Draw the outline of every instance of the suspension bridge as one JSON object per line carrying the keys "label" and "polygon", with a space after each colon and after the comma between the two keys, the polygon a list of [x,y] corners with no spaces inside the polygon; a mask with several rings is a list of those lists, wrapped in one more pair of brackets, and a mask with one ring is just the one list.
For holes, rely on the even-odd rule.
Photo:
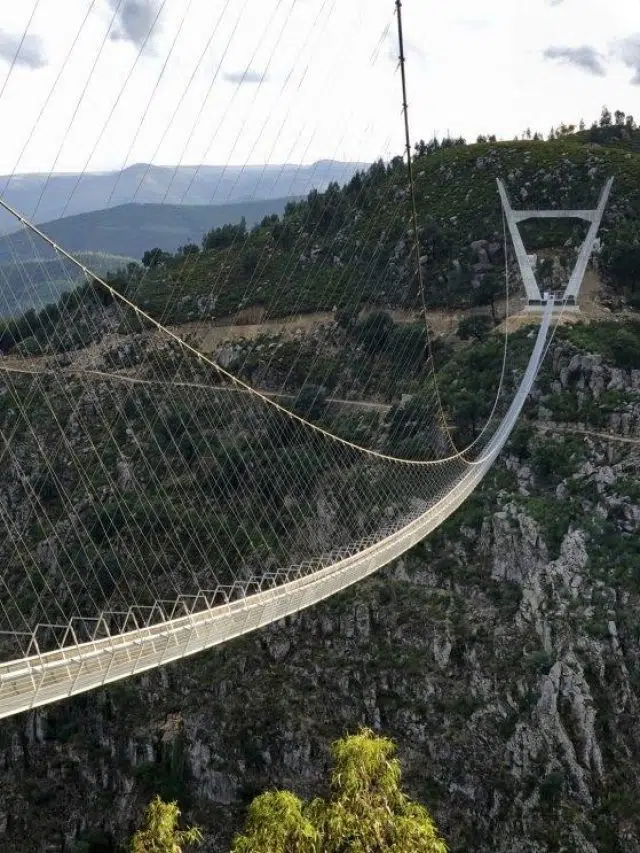
{"label": "suspension bridge", "polygon": [[[516,379],[507,334],[484,425],[465,446],[458,446],[451,433],[432,344],[425,323],[420,328],[420,359],[402,335],[374,327],[366,346],[343,335],[340,355],[334,341],[305,349],[305,338],[290,346],[284,368],[278,360],[282,348],[265,342],[239,353],[233,366],[202,352],[169,321],[205,268],[192,252],[177,256],[166,266],[141,270],[127,289],[96,273],[33,223],[37,208],[28,215],[6,199],[11,177],[0,194],[0,205],[21,227],[20,236],[31,241],[42,269],[35,270],[16,254],[13,260],[34,307],[20,312],[0,267],[0,287],[12,352],[2,363],[0,521],[0,718],[79,694],[195,654],[299,612],[366,578],[413,547],[452,514],[483,480],[509,438],[535,381],[556,325],[568,303],[575,303],[612,185],[607,183],[596,209],[558,210],[549,215],[584,219],[591,225],[565,293],[541,295],[517,229],[518,221],[546,217],[547,211],[514,211],[502,182],[497,187],[506,221],[504,236],[506,262],[508,226],[527,296],[540,315],[527,359]],[[258,302],[276,318],[283,291],[291,302],[291,313],[302,313],[307,296],[321,281],[323,306],[342,288],[352,304],[364,303],[374,281],[390,282],[399,253],[378,249],[381,232],[409,238],[406,262],[416,286],[417,314],[425,320],[426,306],[416,182],[412,169],[400,1],[395,2],[402,78],[407,195],[390,179],[360,177],[349,184],[351,217],[335,201],[318,215],[315,195],[281,222],[266,222],[254,235],[238,228],[206,268],[207,295],[236,309]],[[334,398],[379,418],[372,431],[295,407],[296,391],[336,374],[357,399]],[[417,403],[399,427],[393,420],[399,409],[366,400],[381,372],[372,359],[384,341],[386,361],[400,390],[418,388]],[[99,369],[66,369],[60,358],[118,333],[126,343]],[[331,6],[326,2],[309,24],[300,52],[323,43],[331,24]],[[57,305],[41,294],[43,278],[54,288],[44,257],[56,257],[67,280]],[[384,51],[390,24],[386,22],[360,72],[365,79]],[[154,102],[179,32],[141,115],[127,158]],[[273,20],[272,56],[290,18],[280,2]],[[305,93],[306,74],[296,75],[295,57],[282,89],[291,83],[292,98]],[[117,367],[136,343],[136,375],[124,375]],[[147,308],[143,297],[164,287],[171,291],[164,305]],[[82,108],[95,65],[80,92],[65,140]],[[281,383],[264,391],[250,379],[258,370]],[[281,132],[267,113],[261,132],[269,127],[274,148]],[[194,134],[208,100],[208,92],[192,116]],[[333,239],[315,267],[314,244]],[[176,116],[157,130],[160,147]],[[505,297],[508,311],[511,283],[506,266]],[[363,225],[358,207],[374,211]],[[155,275],[155,290],[144,291],[147,279]],[[350,256],[344,248],[349,227]]]}

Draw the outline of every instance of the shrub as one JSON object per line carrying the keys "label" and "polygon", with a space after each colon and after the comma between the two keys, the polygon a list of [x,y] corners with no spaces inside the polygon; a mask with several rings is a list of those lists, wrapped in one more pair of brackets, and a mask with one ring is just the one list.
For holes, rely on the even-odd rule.
{"label": "shrub", "polygon": [[232,853],[338,853],[344,853],[349,850],[361,853],[380,853],[385,850],[401,853],[446,853],[446,848],[426,808],[410,800],[400,789],[400,763],[394,758],[395,746],[390,739],[375,736],[370,730],[364,729],[359,734],[338,740],[332,747],[333,765],[330,799],[318,798],[307,804],[290,792],[279,791],[262,794],[253,801],[249,809],[246,832],[233,840]]}
{"label": "shrub", "polygon": [[489,316],[481,314],[471,314],[460,321],[457,331],[458,336],[463,340],[474,338],[481,342],[487,339],[493,326],[493,322]]}
{"label": "shrub", "polygon": [[303,386],[297,395],[293,405],[293,409],[295,413],[306,419],[316,420],[322,417],[325,411],[326,405],[326,393],[324,388],[316,385],[307,384]]}
{"label": "shrub", "polygon": [[373,311],[357,324],[357,329],[359,341],[370,355],[377,354],[385,350],[394,324],[392,317],[386,311]]}

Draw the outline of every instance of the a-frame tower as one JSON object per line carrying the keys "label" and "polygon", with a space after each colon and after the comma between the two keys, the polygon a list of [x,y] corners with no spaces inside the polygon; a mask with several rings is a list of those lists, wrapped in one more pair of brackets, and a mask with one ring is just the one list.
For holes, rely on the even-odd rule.
{"label": "a-frame tower", "polygon": [[601,193],[597,208],[593,210],[514,210],[511,206],[505,187],[501,179],[496,180],[519,267],[524,284],[528,302],[527,310],[539,310],[546,302],[546,298],[540,292],[531,263],[524,246],[518,225],[522,221],[534,218],[578,218],[591,222],[590,227],[582,246],[574,270],[563,294],[554,294],[554,300],[559,307],[571,307],[577,311],[577,300],[589,260],[591,256],[614,180],[612,176],[606,183]]}

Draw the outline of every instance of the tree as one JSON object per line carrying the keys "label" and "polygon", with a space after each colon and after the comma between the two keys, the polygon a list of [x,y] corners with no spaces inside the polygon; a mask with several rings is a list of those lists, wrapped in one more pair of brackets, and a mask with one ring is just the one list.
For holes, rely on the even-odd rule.
{"label": "tree", "polygon": [[130,853],[181,853],[189,847],[201,843],[203,837],[198,827],[191,827],[185,830],[177,830],[177,824],[181,813],[176,802],[165,803],[157,795],[148,806],[145,815],[144,828],[137,831],[133,836],[130,843]]}
{"label": "tree", "polygon": [[389,352],[396,367],[403,372],[407,370],[412,371],[418,369],[423,363],[427,354],[427,332],[425,326],[419,323],[398,324],[393,327],[389,338]]}
{"label": "tree", "polygon": [[331,775],[331,794],[328,799],[318,798],[307,804],[289,792],[270,792],[257,797],[250,806],[246,832],[233,840],[232,853],[357,853],[446,853],[446,848],[426,808],[410,801],[400,788],[401,772],[398,760],[394,757],[395,745],[390,739],[376,736],[371,730],[363,729],[356,735],[345,737],[332,745],[333,769]]}
{"label": "tree", "polygon": [[151,268],[157,266],[162,263],[164,263],[172,258],[171,254],[163,251],[163,250],[157,247],[147,251],[143,254],[142,261],[143,266]]}
{"label": "tree", "polygon": [[182,256],[196,255],[200,252],[200,248],[197,244],[193,243],[188,243],[183,246],[179,247],[177,253]]}
{"label": "tree", "polygon": [[603,106],[599,123],[601,127],[610,127],[612,122],[612,118],[611,113],[607,107]]}
{"label": "tree", "polygon": [[364,317],[357,325],[357,329],[359,342],[363,345],[367,352],[372,355],[382,352],[386,347],[390,333],[394,325],[392,317],[385,311],[377,310]]}
{"label": "tree", "polygon": [[458,432],[458,440],[465,443],[477,437],[480,425],[487,416],[488,412],[486,394],[478,391],[463,388],[456,395],[451,411],[451,419],[455,428]]}
{"label": "tree", "polygon": [[487,339],[491,330],[493,324],[491,318],[483,314],[471,314],[461,320],[458,326],[457,333],[461,340],[467,340],[470,338],[474,338],[481,342]]}
{"label": "tree", "polygon": [[483,277],[478,286],[473,292],[472,297],[472,304],[477,307],[490,306],[492,320],[496,323],[495,301],[505,294],[505,283],[494,273],[489,273]]}
{"label": "tree", "polygon": [[250,806],[247,821],[246,834],[235,837],[232,849],[233,853],[311,853],[317,848],[318,832],[312,823],[303,813],[304,806],[301,800],[292,793],[284,791],[276,791],[263,794],[254,799]]}
{"label": "tree", "polygon": [[227,248],[239,242],[243,243],[247,235],[246,218],[243,216],[238,224],[226,224],[220,227],[215,228],[205,234],[202,241],[202,251],[210,251]]}
{"label": "tree", "polygon": [[326,393],[325,388],[311,384],[307,384],[302,386],[294,401],[293,408],[294,412],[305,419],[317,420],[323,416],[326,406]]}

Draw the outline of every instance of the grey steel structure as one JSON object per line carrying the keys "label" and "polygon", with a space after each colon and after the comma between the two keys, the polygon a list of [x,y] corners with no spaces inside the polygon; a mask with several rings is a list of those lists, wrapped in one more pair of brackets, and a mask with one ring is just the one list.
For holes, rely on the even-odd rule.
{"label": "grey steel structure", "polygon": [[540,292],[530,260],[523,243],[518,224],[526,219],[577,218],[591,222],[590,227],[582,246],[572,274],[564,292],[561,296],[556,294],[555,301],[559,308],[577,310],[577,299],[594,246],[613,183],[614,178],[610,177],[607,181],[601,193],[597,208],[590,210],[514,210],[511,206],[506,189],[501,179],[497,177],[497,184],[519,267],[524,284],[528,302],[527,310],[537,310],[548,301]]}

